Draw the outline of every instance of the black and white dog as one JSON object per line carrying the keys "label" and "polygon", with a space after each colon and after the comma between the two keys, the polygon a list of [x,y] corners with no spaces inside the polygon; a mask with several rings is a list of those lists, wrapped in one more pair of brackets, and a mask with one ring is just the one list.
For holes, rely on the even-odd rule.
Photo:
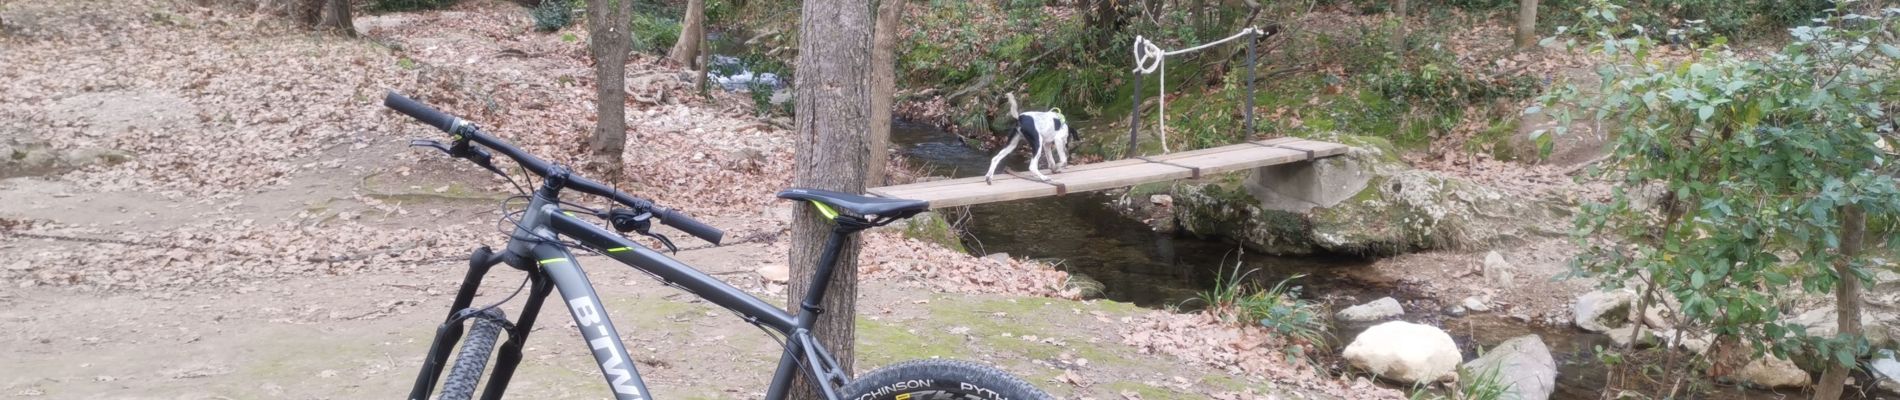
{"label": "black and white dog", "polygon": [[1076,134],[1067,123],[1060,110],[1020,112],[1012,92],[1008,97],[1011,114],[1017,118],[1018,123],[1008,142],[993,159],[985,176],[986,183],[990,183],[991,179],[999,164],[1015,149],[1019,142],[1027,139],[1032,155],[1030,162],[1030,171],[1043,181],[1050,179],[1040,172],[1040,161],[1047,159],[1051,165],[1051,173],[1058,173],[1068,164],[1067,147],[1070,142],[1076,139]]}

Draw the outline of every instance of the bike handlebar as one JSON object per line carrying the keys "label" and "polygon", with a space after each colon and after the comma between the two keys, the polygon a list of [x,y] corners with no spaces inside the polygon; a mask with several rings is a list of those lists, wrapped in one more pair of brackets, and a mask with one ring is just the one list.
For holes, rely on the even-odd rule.
{"label": "bike handlebar", "polygon": [[[545,178],[559,168],[482,131],[466,121],[391,91],[387,94],[384,101],[385,106],[455,136],[455,140],[465,140],[493,150],[514,160],[529,172]],[[609,198],[618,203],[637,210],[649,212],[663,224],[716,245],[722,240],[723,234],[720,230],[674,210],[658,206],[648,200],[632,196],[601,183],[577,175],[569,174],[563,182],[563,187],[585,193]]]}

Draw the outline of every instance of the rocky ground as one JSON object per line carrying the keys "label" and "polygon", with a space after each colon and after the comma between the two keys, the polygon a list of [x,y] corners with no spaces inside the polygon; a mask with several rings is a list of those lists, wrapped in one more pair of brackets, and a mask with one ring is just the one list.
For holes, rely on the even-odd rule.
{"label": "rocky ground", "polygon": [[[0,136],[13,154],[0,185],[0,255],[10,260],[0,272],[0,345],[19,356],[0,368],[0,389],[8,396],[58,398],[388,398],[402,393],[459,274],[459,261],[473,245],[499,243],[497,207],[510,192],[508,183],[462,163],[405,147],[409,139],[441,135],[379,105],[385,90],[397,90],[469,119],[547,159],[579,166],[593,101],[582,30],[535,34],[524,10],[500,1],[466,1],[450,10],[360,17],[360,40],[297,32],[239,2],[90,1],[0,2]],[[1199,329],[1198,316],[1138,309],[1121,303],[1065,300],[1064,273],[1023,260],[986,260],[904,238],[898,229],[869,234],[862,268],[859,370],[914,357],[953,357],[994,363],[1066,398],[1260,398],[1397,397],[1362,380],[1341,381],[1270,355],[1276,340],[1249,329]],[[784,288],[754,272],[783,266],[788,205],[770,195],[790,182],[791,133],[750,116],[749,102],[729,94],[703,99],[682,89],[679,73],[642,54],[630,63],[628,176],[615,183],[726,229],[729,246],[682,251],[681,258],[767,299],[780,299]],[[774,353],[764,336],[709,306],[620,268],[595,267],[592,272],[612,315],[621,316],[625,340],[660,394],[699,398],[757,397]],[[534,398],[595,398],[598,381],[563,314],[547,310],[515,387]],[[482,299],[498,299],[513,289],[514,275],[487,281]]]}

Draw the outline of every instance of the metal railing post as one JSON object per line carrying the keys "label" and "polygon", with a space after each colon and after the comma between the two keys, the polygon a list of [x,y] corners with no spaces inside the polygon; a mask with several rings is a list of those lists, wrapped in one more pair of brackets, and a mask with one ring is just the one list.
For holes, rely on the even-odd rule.
{"label": "metal railing post", "polygon": [[1244,124],[1245,130],[1242,136],[1242,140],[1250,140],[1255,132],[1255,100],[1256,60],[1256,47],[1260,33],[1256,30],[1250,36],[1247,51],[1247,70],[1246,95],[1244,115],[1245,120]]}
{"label": "metal railing post", "polygon": [[1140,101],[1142,97],[1142,79],[1143,73],[1138,70],[1131,72],[1134,76],[1134,89],[1131,95],[1130,128],[1128,147],[1125,152],[1124,158],[1132,158],[1136,156],[1137,152],[1138,131],[1140,122],[1139,113]]}

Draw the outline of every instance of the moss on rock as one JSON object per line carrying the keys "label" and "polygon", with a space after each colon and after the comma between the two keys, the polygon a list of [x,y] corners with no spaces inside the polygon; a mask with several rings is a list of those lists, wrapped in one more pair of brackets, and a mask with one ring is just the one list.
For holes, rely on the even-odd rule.
{"label": "moss on rock", "polygon": [[1206,237],[1226,237],[1259,252],[1282,255],[1302,255],[1318,253],[1342,253],[1381,256],[1437,248],[1471,249],[1516,242],[1526,234],[1540,234],[1538,222],[1561,219],[1538,201],[1522,199],[1473,183],[1427,171],[1408,169],[1383,139],[1338,134],[1328,139],[1356,146],[1349,154],[1316,162],[1358,164],[1341,170],[1370,172],[1363,189],[1336,204],[1321,204],[1308,210],[1288,209],[1266,203],[1243,186],[1250,177],[1237,174],[1192,184],[1177,185],[1175,191],[1176,218],[1184,230]]}
{"label": "moss on rock", "polygon": [[904,229],[904,237],[936,244],[943,247],[967,253],[967,250],[960,241],[959,236],[954,227],[938,213],[932,212],[925,212],[907,219]]}

